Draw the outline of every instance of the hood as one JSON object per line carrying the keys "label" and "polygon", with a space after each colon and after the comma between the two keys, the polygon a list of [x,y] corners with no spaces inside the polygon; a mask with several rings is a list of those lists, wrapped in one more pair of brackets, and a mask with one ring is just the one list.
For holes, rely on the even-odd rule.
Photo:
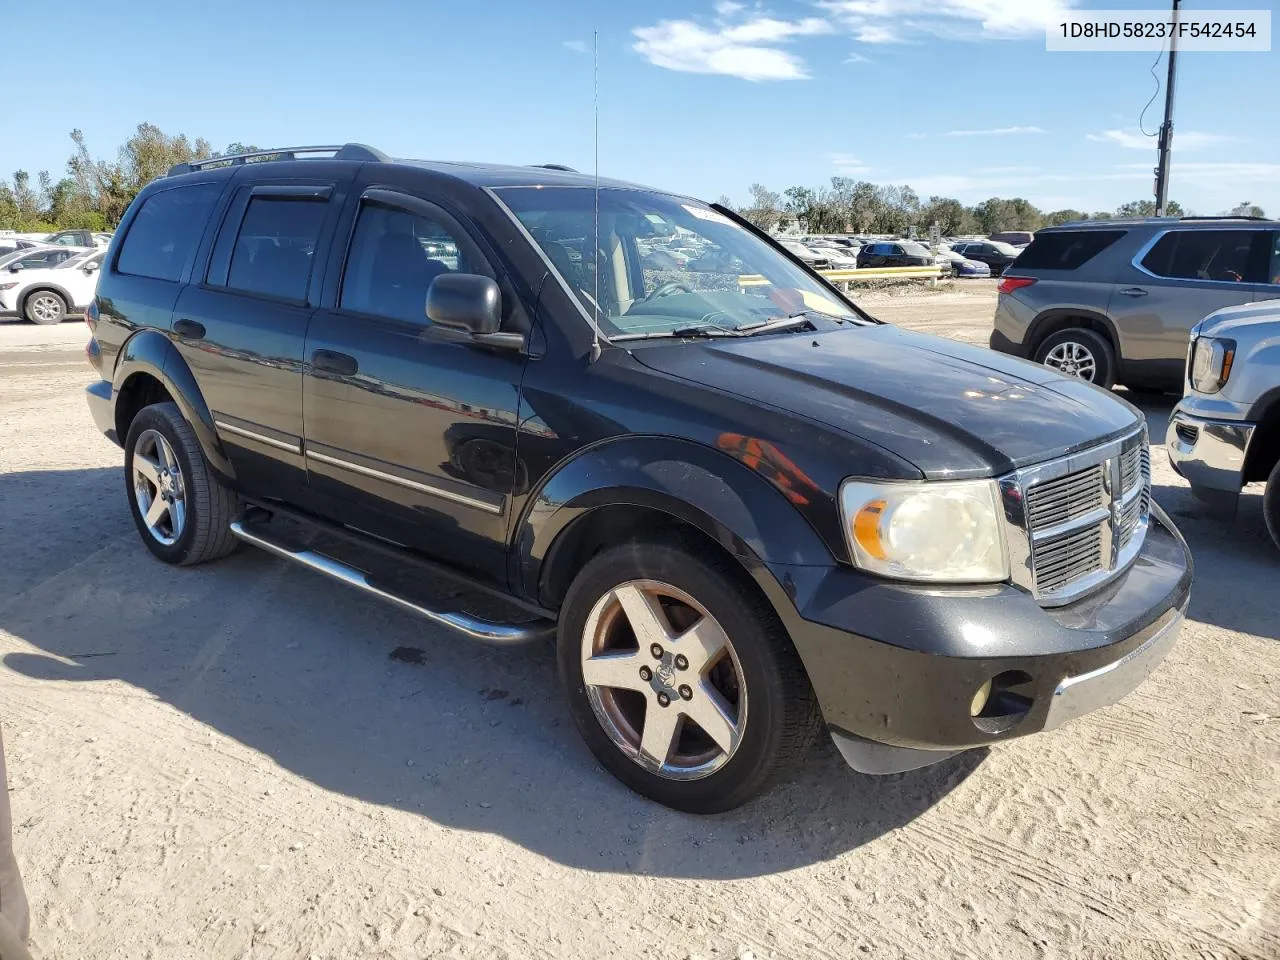
{"label": "hood", "polygon": [[647,346],[634,352],[635,358],[652,369],[796,414],[875,444],[903,458],[931,478],[993,476],[1082,449],[1131,430],[1142,414],[1109,392],[1037,365],[976,347],[883,325],[830,331]]}
{"label": "hood", "polygon": [[1258,328],[1273,325],[1277,328],[1275,332],[1280,332],[1280,298],[1225,308],[1214,312],[1198,325],[1197,332],[1201,335],[1252,339],[1266,336],[1270,331]]}

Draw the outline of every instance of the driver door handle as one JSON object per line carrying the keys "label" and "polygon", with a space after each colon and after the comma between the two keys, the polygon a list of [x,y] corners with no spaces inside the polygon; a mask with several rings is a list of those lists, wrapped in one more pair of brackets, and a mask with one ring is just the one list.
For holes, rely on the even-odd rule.
{"label": "driver door handle", "polygon": [[1138,287],[1131,287],[1119,290],[1118,292],[1122,295],[1127,297],[1136,298],[1144,297],[1148,295],[1148,291],[1146,289]]}
{"label": "driver door handle", "polygon": [[312,354],[312,365],[314,369],[336,374],[340,376],[354,376],[358,371],[358,363],[355,357],[341,352],[319,349]]}
{"label": "driver door handle", "polygon": [[173,332],[184,339],[193,340],[197,340],[201,339],[205,336],[206,330],[204,326],[199,322],[184,318],[178,320],[174,323]]}

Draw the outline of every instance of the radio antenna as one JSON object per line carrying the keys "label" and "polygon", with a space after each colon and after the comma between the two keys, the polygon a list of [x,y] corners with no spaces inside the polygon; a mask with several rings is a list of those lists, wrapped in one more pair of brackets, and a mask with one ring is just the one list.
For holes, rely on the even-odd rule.
{"label": "radio antenna", "polygon": [[594,312],[593,339],[590,358],[592,363],[598,360],[601,354],[600,336],[599,277],[600,259],[599,228],[599,113],[598,60],[598,29],[594,29],[592,51],[593,59],[593,131],[594,167],[593,212],[594,216],[593,261],[594,292],[593,307]]}

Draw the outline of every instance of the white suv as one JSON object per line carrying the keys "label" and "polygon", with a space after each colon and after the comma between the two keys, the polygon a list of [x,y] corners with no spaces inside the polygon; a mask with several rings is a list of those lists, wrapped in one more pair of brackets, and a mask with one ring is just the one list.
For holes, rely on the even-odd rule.
{"label": "white suv", "polygon": [[[64,248],[44,248],[27,254],[12,257],[0,262],[0,317],[21,316],[35,324],[56,324],[72,314],[81,314],[92,301],[105,251],[91,249],[77,251]],[[60,260],[49,255],[51,251],[56,254],[69,254]]]}

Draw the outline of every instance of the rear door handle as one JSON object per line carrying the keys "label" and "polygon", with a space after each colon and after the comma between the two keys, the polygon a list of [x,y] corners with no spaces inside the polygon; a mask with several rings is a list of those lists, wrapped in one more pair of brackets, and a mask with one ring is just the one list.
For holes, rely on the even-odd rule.
{"label": "rear door handle", "polygon": [[1122,295],[1127,297],[1136,298],[1144,297],[1148,295],[1148,291],[1146,289],[1137,287],[1131,287],[1119,290],[1118,292]]}
{"label": "rear door handle", "polygon": [[176,334],[184,339],[197,340],[201,339],[205,336],[206,332],[204,325],[196,321],[184,318],[179,320],[174,323],[173,329]]}
{"label": "rear door handle", "polygon": [[313,352],[312,359],[312,365],[314,369],[336,374],[342,376],[354,376],[358,371],[358,363],[356,358],[344,353],[320,349]]}

